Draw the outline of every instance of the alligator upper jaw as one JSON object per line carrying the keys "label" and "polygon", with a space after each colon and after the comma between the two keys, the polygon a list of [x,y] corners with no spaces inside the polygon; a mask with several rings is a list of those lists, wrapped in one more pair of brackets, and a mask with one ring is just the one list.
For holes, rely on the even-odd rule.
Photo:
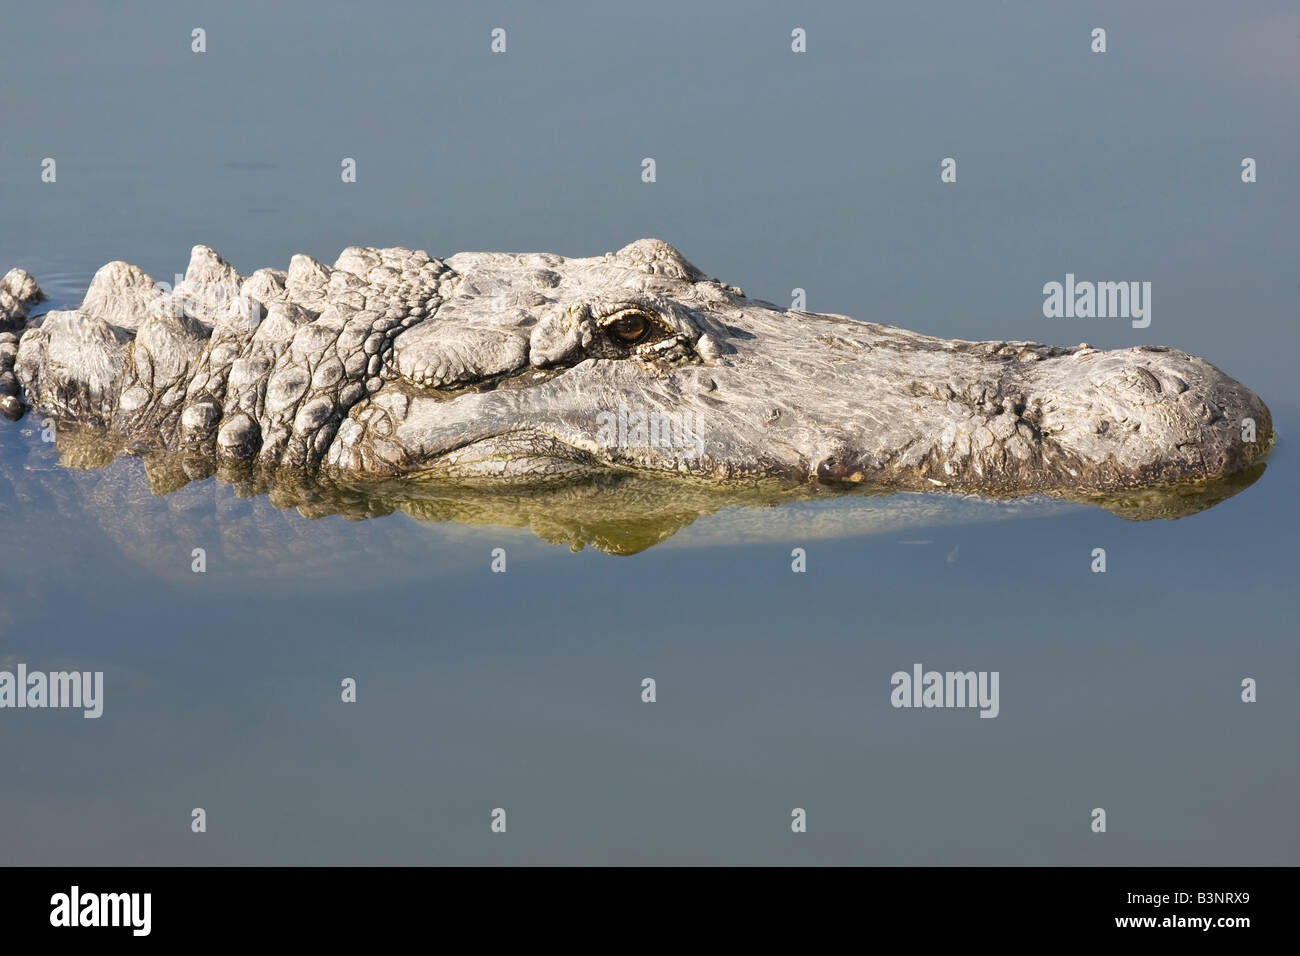
{"label": "alligator upper jaw", "polygon": [[916,383],[917,402],[896,395],[880,399],[890,420],[905,420],[912,435],[895,434],[883,443],[879,435],[844,429],[842,444],[816,466],[817,479],[829,483],[877,482],[910,489],[936,488],[995,495],[1039,492],[1085,498],[1097,495],[1227,479],[1263,461],[1275,440],[1270,412],[1260,398],[1206,362],[1174,350],[1139,347],[1105,352],[1084,347],[1028,364],[1011,362],[980,377],[956,376],[957,384]]}
{"label": "alligator upper jaw", "polygon": [[[948,491],[1002,497],[1041,493],[1097,504],[1130,518],[1193,513],[1257,479],[1273,439],[1272,418],[1261,399],[1214,367],[1177,350],[1149,347],[1104,351],[1083,347],[1060,349],[1017,343],[967,343],[927,340],[921,350],[883,343],[826,354],[826,322],[810,319],[784,333],[809,370],[792,374],[768,329],[764,351],[740,349],[724,362],[686,366],[655,375],[623,362],[587,362],[532,387],[464,395],[451,402],[418,395],[376,396],[376,404],[393,412],[386,446],[361,464],[390,461],[391,473],[457,481],[538,484],[613,472],[636,472],[707,483],[817,486],[829,491]],[[856,322],[834,334],[870,338],[871,328]]]}

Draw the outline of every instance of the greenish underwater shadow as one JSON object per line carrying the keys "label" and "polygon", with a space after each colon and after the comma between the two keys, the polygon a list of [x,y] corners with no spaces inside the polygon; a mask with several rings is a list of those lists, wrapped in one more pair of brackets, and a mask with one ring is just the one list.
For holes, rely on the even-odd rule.
{"label": "greenish underwater shadow", "polygon": [[[896,490],[854,486],[841,489],[811,484],[794,485],[760,481],[723,485],[616,470],[586,478],[529,485],[461,482],[410,478],[345,480],[152,449],[132,449],[112,432],[69,425],[57,428],[57,463],[65,469],[96,470],[125,455],[141,460],[147,482],[119,480],[113,496],[115,507],[129,511],[140,496],[167,496],[191,483],[212,477],[229,485],[238,498],[264,497],[278,510],[294,510],[309,520],[335,515],[355,521],[401,513],[424,523],[527,529],[543,541],[579,550],[588,546],[613,555],[633,555],[660,544],[702,518],[730,508],[756,512],[747,528],[797,503],[837,502],[834,520],[843,523],[854,502],[870,504],[871,520],[856,523],[862,533],[944,523],[952,503],[1028,501],[1027,497],[990,499],[940,492],[899,494]],[[1085,492],[1055,496],[1069,502],[1099,507],[1129,521],[1178,519],[1206,510],[1250,487],[1263,473],[1267,464],[1262,459],[1249,468],[1222,479],[1101,494]],[[917,499],[926,499],[928,507],[916,507]]]}

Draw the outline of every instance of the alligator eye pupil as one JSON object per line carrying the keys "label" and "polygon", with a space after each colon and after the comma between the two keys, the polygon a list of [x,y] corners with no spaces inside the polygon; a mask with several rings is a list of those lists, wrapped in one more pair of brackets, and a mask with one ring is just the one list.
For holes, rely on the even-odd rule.
{"label": "alligator eye pupil", "polygon": [[611,324],[610,328],[615,337],[626,343],[634,343],[642,338],[646,333],[648,326],[645,316],[636,313],[632,313],[621,317]]}

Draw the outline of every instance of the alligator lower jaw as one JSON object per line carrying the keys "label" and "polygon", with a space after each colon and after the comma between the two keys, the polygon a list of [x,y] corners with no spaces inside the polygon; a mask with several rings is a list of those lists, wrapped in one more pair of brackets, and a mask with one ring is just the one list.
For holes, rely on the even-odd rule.
{"label": "alligator lower jaw", "polygon": [[1040,494],[1083,501],[1138,494],[1160,495],[1166,491],[1185,490],[1233,482],[1248,473],[1258,476],[1276,441],[1271,429],[1254,443],[1243,443],[1210,468],[1202,461],[1172,458],[1134,470],[1121,468],[1110,459],[1096,463],[1076,461],[1048,468],[1040,464],[1016,469],[977,471],[966,469],[946,470],[930,461],[916,468],[868,469],[848,463],[822,462],[813,470],[816,482],[830,488],[870,487],[889,491],[942,491],[1000,499]]}
{"label": "alligator lower jaw", "polygon": [[[485,475],[451,474],[447,469],[384,477],[287,468],[139,445],[103,428],[61,425],[57,434],[59,457],[64,466],[83,469],[103,467],[124,454],[142,459],[151,492],[162,495],[212,475],[234,487],[239,495],[269,494],[275,507],[296,509],[309,518],[340,514],[351,518],[380,517],[399,509],[429,520],[461,520],[458,515],[471,515],[475,521],[510,525],[552,521],[577,509],[585,516],[584,533],[608,526],[601,534],[601,550],[633,554],[698,516],[728,507],[770,507],[788,503],[855,497],[882,497],[908,491],[970,497],[974,489],[936,486],[923,476],[912,476],[908,487],[867,482],[828,484],[794,476],[739,476],[719,478],[702,474],[657,473],[598,463],[562,474],[554,468],[529,480],[506,481]],[[979,498],[1010,500],[1035,494],[1099,507],[1127,520],[1174,519],[1200,512],[1249,487],[1264,473],[1266,445],[1258,461],[1246,468],[1221,477],[1128,488],[1014,489],[999,485],[982,488]],[[638,532],[625,542],[614,529],[630,523]]]}
{"label": "alligator lower jaw", "polygon": [[801,500],[848,495],[883,496],[901,493],[938,492],[1003,501],[1039,495],[1101,507],[1128,520],[1181,517],[1201,511],[1247,488],[1263,474],[1275,437],[1271,430],[1219,473],[1207,476],[1176,460],[1148,472],[1126,473],[1105,462],[1083,473],[1074,468],[1055,473],[1029,472],[1019,475],[934,477],[929,468],[831,474],[825,466],[757,469],[734,467],[704,458],[692,460],[666,460],[657,466],[648,461],[605,460],[544,433],[526,430],[491,439],[467,443],[401,479],[413,485],[447,483],[470,488],[509,488],[516,493],[553,486],[631,476],[652,480],[677,481],[721,492],[761,489],[769,494]]}
{"label": "alligator lower jaw", "polygon": [[[791,475],[732,474],[724,477],[706,472],[656,471],[568,458],[529,459],[524,463],[486,460],[472,468],[459,468],[442,462],[416,473],[387,480],[390,485],[411,489],[450,486],[480,491],[484,494],[547,495],[555,489],[618,480],[673,483],[739,499],[755,494],[764,495],[766,504],[853,496],[882,497],[898,494],[935,493],[1005,502],[1037,495],[1097,507],[1130,521],[1180,518],[1204,511],[1253,485],[1267,469],[1263,456],[1247,467],[1222,476],[1187,478],[1150,483],[1136,481],[1099,486],[1013,486],[1001,481],[984,484],[941,482],[925,475],[895,476],[893,481],[824,482]],[[338,475],[336,479],[364,488],[354,476]]]}

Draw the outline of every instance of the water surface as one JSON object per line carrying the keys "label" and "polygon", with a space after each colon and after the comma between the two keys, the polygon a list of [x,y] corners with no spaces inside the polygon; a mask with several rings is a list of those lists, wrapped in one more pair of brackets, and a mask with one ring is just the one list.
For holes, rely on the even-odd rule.
{"label": "water surface", "polygon": [[[1298,861],[1296,504],[1297,356],[1300,18],[1290,3],[1100,5],[1078,12],[1028,4],[819,5],[662,3],[617,10],[598,4],[231,4],[38,6],[9,12],[0,81],[0,267],[25,266],[57,300],[76,300],[99,265],[123,257],[168,280],[202,241],[246,272],[304,252],[330,262],[348,244],[597,254],[647,234],[668,240],[708,273],[778,303],[804,288],[808,306],[954,337],[1118,346],[1165,343],[1208,358],[1268,401],[1281,439],[1257,483],[1209,510],[1175,521],[1128,522],[1101,509],[1045,501],[993,504],[920,496],[711,511],[631,556],[571,547],[570,524],[420,521],[402,510],[361,521],[304,515],[210,477],[156,497],[138,458],[87,471],[62,468],[34,418],[0,428],[0,666],[104,671],[104,717],[62,711],[0,710],[0,863],[491,863],[1294,864]],[[1066,276],[1153,282],[1153,324],[1043,318],[1041,286]],[[1000,672],[1000,714],[892,708],[890,674],[924,667]],[[1089,54],[1088,32],[1107,27],[1110,52]],[[939,185],[939,161],[957,157],[958,183]],[[508,29],[508,52],[487,52],[492,27]],[[1258,159],[1259,182],[1240,183],[1241,157]],[[789,52],[792,27],[808,30],[808,53]],[[208,833],[190,833],[191,808],[207,809]],[[808,810],[808,833],[789,832],[793,807]],[[1107,809],[1108,833],[1089,832],[1092,808]],[[341,158],[357,159],[358,182],[340,183]],[[1259,680],[1258,703],[1240,702],[1244,677]],[[206,28],[208,53],[189,51],[193,27]],[[508,810],[507,834],[489,831],[495,807]],[[45,156],[57,158],[57,183],[39,181]],[[340,702],[342,678],[357,680],[357,703]],[[640,182],[645,156],[657,159],[658,182]],[[657,680],[657,702],[641,702],[642,678]],[[805,549],[807,572],[792,573],[792,549]]]}

